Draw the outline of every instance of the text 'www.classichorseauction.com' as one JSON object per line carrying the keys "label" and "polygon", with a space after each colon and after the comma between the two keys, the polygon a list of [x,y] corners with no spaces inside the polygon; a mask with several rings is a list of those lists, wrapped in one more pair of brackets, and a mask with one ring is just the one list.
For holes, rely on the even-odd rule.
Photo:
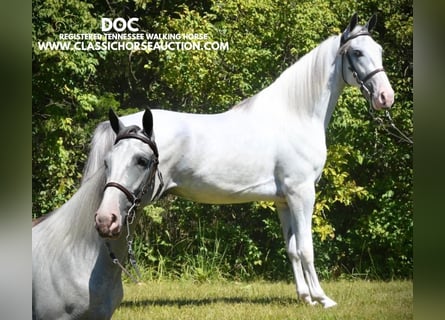
{"label": "text 'www.classichorseauction.com'", "polygon": [[71,51],[119,51],[123,50],[130,51],[155,51],[153,50],[162,51],[194,50],[198,51],[205,50],[205,51],[214,50],[229,51],[229,42],[211,41],[209,35],[200,33],[180,34],[133,33],[114,33],[72,34],[65,34],[63,33],[58,35],[58,39],[54,41],[39,41],[37,44],[39,50],[44,51],[50,50]]}

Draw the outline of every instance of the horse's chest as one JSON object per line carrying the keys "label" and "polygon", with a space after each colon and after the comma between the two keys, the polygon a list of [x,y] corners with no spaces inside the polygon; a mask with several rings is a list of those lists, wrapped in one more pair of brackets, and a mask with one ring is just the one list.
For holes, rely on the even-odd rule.
{"label": "horse's chest", "polygon": [[327,152],[323,132],[312,131],[295,130],[293,135],[285,141],[284,140],[278,156],[279,160],[287,175],[298,174],[304,178],[307,176],[315,176],[316,179],[322,172],[326,159]]}

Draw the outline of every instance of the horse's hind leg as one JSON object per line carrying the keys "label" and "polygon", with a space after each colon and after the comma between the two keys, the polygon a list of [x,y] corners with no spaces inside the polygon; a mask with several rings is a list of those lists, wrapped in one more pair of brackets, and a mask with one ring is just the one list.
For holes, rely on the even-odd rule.
{"label": "horse's hind leg", "polygon": [[337,305],[334,301],[327,297],[320,285],[315,271],[313,246],[311,229],[313,208],[315,199],[315,191],[313,183],[310,183],[300,186],[287,195],[288,204],[281,204],[277,205],[283,230],[283,234],[286,242],[286,249],[291,262],[295,278],[298,296],[305,302],[311,304],[318,302],[322,304],[325,308]]}

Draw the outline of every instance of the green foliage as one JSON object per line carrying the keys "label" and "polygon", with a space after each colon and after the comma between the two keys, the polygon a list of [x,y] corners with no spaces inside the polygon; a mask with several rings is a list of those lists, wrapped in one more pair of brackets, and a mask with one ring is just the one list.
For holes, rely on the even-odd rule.
{"label": "green foliage", "polygon": [[104,115],[109,106],[110,100],[110,94],[100,96],[94,82],[95,75],[99,61],[99,57],[91,53],[82,51],[39,51],[37,45],[38,41],[56,40],[55,35],[61,33],[92,33],[97,27],[97,20],[91,13],[93,6],[87,2],[50,0],[52,1],[33,1],[33,57],[32,65],[33,69],[32,124],[33,142],[32,146],[33,164],[33,217],[39,216],[63,204],[66,200],[75,190],[80,177],[81,166],[85,159],[89,137],[95,124],[93,120]]}
{"label": "green foliage", "polygon": [[[140,256],[148,258],[150,264],[158,265],[162,262],[167,269],[176,274],[202,281],[208,278],[232,276],[238,278],[247,278],[257,276],[262,269],[265,273],[274,267],[267,263],[271,243],[283,253],[281,236],[273,236],[273,241],[264,241],[262,232],[265,225],[272,218],[274,228],[280,227],[276,217],[269,209],[252,210],[257,204],[235,205],[229,206],[203,205],[180,199],[173,200],[173,196],[161,201],[154,206],[149,206],[144,215],[139,218],[136,232],[139,236],[136,250]],[[269,232],[275,233],[276,229]],[[279,242],[278,246],[273,242]]]}
{"label": "green foliage", "polygon": [[[86,1],[33,1],[33,217],[39,216],[61,205],[75,190],[79,180],[93,128],[106,117],[109,106],[119,110],[119,114],[127,114],[147,106],[197,113],[214,113],[223,111],[267,86],[285,69],[327,37],[342,31],[352,13],[357,11],[362,20],[378,11],[378,21],[374,35],[384,49],[384,65],[395,92],[395,102],[391,115],[397,127],[411,137],[413,129],[412,118],[413,108],[412,41],[413,23],[412,2],[406,0],[357,2],[350,0],[282,1],[274,0],[182,1],[120,0],[105,4]],[[314,240],[317,269],[323,277],[336,277],[345,273],[377,278],[412,278],[412,233],[413,229],[412,186],[412,146],[389,134],[384,126],[369,116],[367,103],[357,89],[346,88],[340,98],[327,133],[328,157],[322,177],[317,186],[317,198],[313,219]],[[279,222],[272,203],[266,202],[229,206],[203,205],[171,197],[146,208],[138,221],[136,247],[139,261],[152,271],[154,277],[183,276],[200,281],[222,277],[247,278],[290,279],[292,275],[285,252]],[[53,40],[57,33],[93,33],[100,29],[99,20],[103,17],[140,17],[141,28],[150,33],[207,33],[211,41],[229,42],[229,51],[168,51],[134,52],[38,51],[36,41]],[[379,112],[376,117],[385,118]]]}

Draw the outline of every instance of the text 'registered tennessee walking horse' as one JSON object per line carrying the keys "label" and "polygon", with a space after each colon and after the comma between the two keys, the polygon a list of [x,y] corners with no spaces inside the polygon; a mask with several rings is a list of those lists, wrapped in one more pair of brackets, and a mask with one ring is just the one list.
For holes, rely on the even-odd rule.
{"label": "text 'registered tennessee walking horse'", "polygon": [[126,236],[115,240],[100,237],[93,223],[96,211],[106,210],[122,217],[121,225],[127,225],[127,233],[133,228],[130,223],[135,213],[133,209],[140,203],[144,205],[151,201],[158,161],[158,152],[152,136],[152,116],[148,109],[143,116],[143,131],[135,126],[125,127],[111,111],[110,120],[117,136],[106,156],[106,166],[102,166],[90,177],[66,203],[57,210],[36,222],[32,230],[32,319],[58,320],[63,319],[110,319],[114,311],[121,301],[123,296],[121,274],[125,268],[119,268],[120,261],[124,262],[128,254]]}
{"label": "text 'registered tennessee walking horse'", "polygon": [[[337,304],[322,291],[315,271],[311,224],[315,195],[315,183],[320,177],[327,156],[325,133],[338,98],[346,84],[358,87],[375,110],[390,108],[394,99],[394,93],[382,65],[382,47],[372,39],[371,32],[376,22],[375,15],[363,26],[358,26],[356,13],[342,34],[328,38],[286,70],[268,87],[223,113],[210,115],[191,114],[160,110],[153,110],[154,130],[161,153],[159,167],[164,177],[163,193],[170,193],[198,202],[218,204],[238,203],[262,200],[275,202],[281,223],[287,251],[293,269],[298,297],[308,304],[319,302],[326,308]],[[84,174],[86,178],[102,165],[105,153],[111,147],[114,134],[107,123],[99,125],[96,129]],[[100,211],[95,219],[102,236],[117,233],[121,227],[112,212]],[[123,123],[127,125],[141,124],[142,112],[122,117]]]}

